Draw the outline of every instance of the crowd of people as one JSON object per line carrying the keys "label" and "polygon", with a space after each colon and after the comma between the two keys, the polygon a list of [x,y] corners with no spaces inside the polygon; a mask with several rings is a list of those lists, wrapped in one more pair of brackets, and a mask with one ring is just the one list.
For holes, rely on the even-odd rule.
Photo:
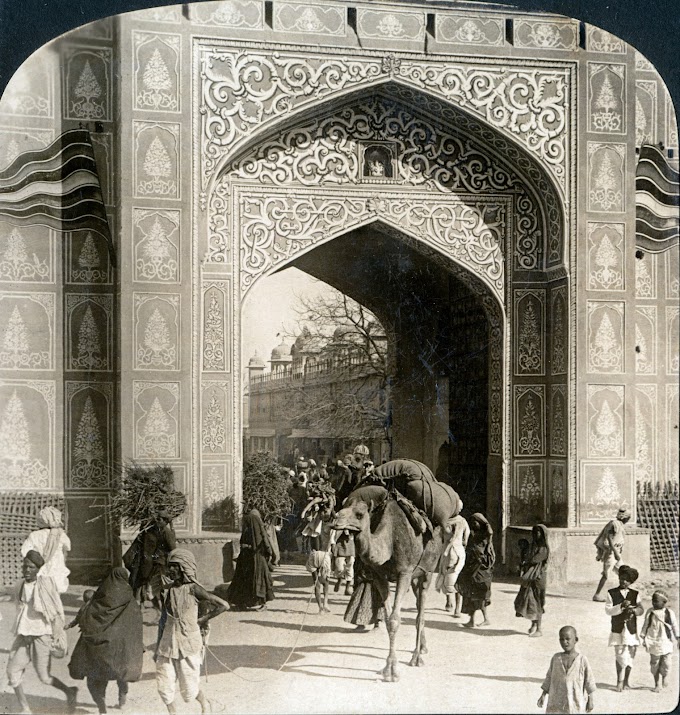
{"label": "crowd of people", "polygon": [[[195,558],[189,550],[178,548],[170,516],[162,510],[139,533],[123,558],[124,566],[113,568],[97,588],[83,591],[83,603],[75,617],[66,625],[61,597],[70,586],[65,557],[71,547],[59,510],[49,506],[40,513],[40,528],[30,534],[21,548],[23,578],[14,586],[0,590],[0,595],[14,600],[19,607],[7,667],[8,683],[14,690],[22,712],[31,712],[21,681],[30,663],[42,682],[64,693],[68,711],[75,712],[78,686],[66,684],[51,674],[52,658],[67,656],[66,629],[77,628],[80,634],[67,666],[72,680],[83,680],[100,713],[107,713],[106,693],[109,682],[116,682],[118,708],[125,706],[130,683],[141,679],[144,648],[142,606],[148,600],[160,613],[154,661],[157,691],[168,712],[174,713],[177,684],[185,702],[197,701],[204,713],[214,709],[199,685],[209,621],[227,610],[263,610],[274,597],[272,574],[278,550],[257,508],[246,505],[235,572],[224,600],[199,584]],[[363,631],[385,620],[386,593],[381,592],[369,568],[356,558],[353,533],[331,528],[336,509],[342,504],[341,494],[348,493],[372,472],[372,464],[349,456],[329,469],[307,463],[308,475],[302,470],[290,474],[296,547],[306,553],[306,567],[311,575],[318,612],[328,612],[329,585],[350,596],[343,619]],[[655,692],[667,686],[672,654],[680,636],[677,616],[668,605],[669,597],[662,589],[654,592],[651,606],[645,613],[639,592],[633,588],[639,571],[622,561],[629,512],[623,508],[600,532],[595,542],[597,560],[602,563],[602,576],[592,600],[602,602],[611,625],[608,645],[614,648],[618,692],[628,689],[638,646],[644,645],[649,654]],[[466,628],[487,627],[496,559],[491,523],[479,512],[466,518],[459,512],[443,525],[444,544],[436,571],[436,590],[446,596],[445,608],[455,619],[467,614]],[[555,713],[593,711],[596,686],[588,658],[577,650],[578,633],[571,624],[559,629],[560,652],[552,656],[537,705]],[[551,558],[548,528],[538,523],[531,530],[531,540],[521,539],[518,544],[520,587],[514,602],[516,617],[530,620],[529,637],[542,637],[549,563]],[[278,532],[285,548],[290,546],[290,531]],[[617,576],[619,585],[604,591],[611,574]]]}

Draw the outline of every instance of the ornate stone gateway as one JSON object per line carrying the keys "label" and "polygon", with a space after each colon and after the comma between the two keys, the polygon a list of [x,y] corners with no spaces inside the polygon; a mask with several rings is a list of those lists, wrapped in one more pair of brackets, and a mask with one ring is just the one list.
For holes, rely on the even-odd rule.
{"label": "ornate stone gateway", "polygon": [[[44,147],[63,130],[81,125],[90,129],[119,260],[116,266],[87,231],[57,233],[38,224],[19,229],[0,218],[0,436],[8,448],[0,455],[2,488],[66,492],[74,535],[73,567],[91,567],[113,558],[107,524],[90,518],[109,496],[115,464],[127,459],[168,462],[193,508],[177,526],[184,539],[202,539],[204,509],[227,497],[240,498],[242,426],[241,314],[250,292],[275,271],[296,266],[363,300],[388,328],[395,365],[395,456],[417,456],[434,468],[444,462],[475,508],[485,508],[505,544],[538,519],[548,524],[567,580],[590,578],[581,549],[591,549],[594,534],[620,505],[634,506],[634,480],[677,478],[678,344],[678,240],[637,245],[634,173],[641,143],[663,144],[663,160],[677,161],[678,145],[676,116],[662,81],[645,58],[616,37],[587,25],[583,39],[577,20],[485,7],[401,2],[347,6],[338,1],[224,0],[131,13],[87,26],[33,56],[13,79],[0,103],[1,166],[28,150]],[[361,283],[339,267],[371,257],[373,270]],[[646,536],[632,531],[629,558],[644,564]]]}

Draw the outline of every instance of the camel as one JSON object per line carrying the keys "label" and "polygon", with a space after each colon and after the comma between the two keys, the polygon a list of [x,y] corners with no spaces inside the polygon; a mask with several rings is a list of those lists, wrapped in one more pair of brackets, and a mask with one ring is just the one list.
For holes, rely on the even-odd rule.
{"label": "camel", "polygon": [[[421,528],[414,528],[413,519],[409,519],[393,494],[383,487],[377,486],[360,487],[349,495],[344,506],[337,514],[332,528],[349,529],[355,533],[355,544],[357,556],[375,579],[375,583],[383,598],[388,615],[386,623],[389,636],[389,652],[385,667],[381,672],[383,679],[388,682],[398,682],[396,647],[396,635],[401,622],[400,613],[403,598],[411,584],[417,601],[416,644],[410,662],[411,667],[424,665],[422,655],[427,653],[424,628],[426,595],[443,546],[442,531],[440,526],[420,534]],[[391,611],[388,604],[390,581],[397,584]]]}

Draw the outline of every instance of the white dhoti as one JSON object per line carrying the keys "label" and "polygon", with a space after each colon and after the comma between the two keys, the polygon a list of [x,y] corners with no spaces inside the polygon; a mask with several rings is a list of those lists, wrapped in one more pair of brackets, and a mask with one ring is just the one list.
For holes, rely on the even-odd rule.
{"label": "white dhoti", "polygon": [[195,699],[199,692],[200,671],[202,660],[201,655],[191,655],[180,658],[169,658],[162,656],[157,656],[156,671],[157,690],[164,704],[168,705],[174,702],[176,689],[176,681],[178,681],[181,695],[185,703]]}

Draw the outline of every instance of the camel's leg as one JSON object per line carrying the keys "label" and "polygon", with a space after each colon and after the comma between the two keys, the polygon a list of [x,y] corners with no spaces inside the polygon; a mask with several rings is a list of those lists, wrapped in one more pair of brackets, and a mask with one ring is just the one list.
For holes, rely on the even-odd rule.
{"label": "camel's leg", "polygon": [[416,598],[417,608],[416,631],[416,643],[410,663],[411,666],[420,666],[425,665],[421,655],[427,653],[424,625],[425,617],[425,604],[427,591],[430,584],[430,574],[421,574],[411,582]]}
{"label": "camel's leg", "polygon": [[412,574],[407,572],[399,575],[396,586],[395,596],[391,613],[387,619],[386,624],[389,636],[390,647],[386,665],[382,672],[383,679],[387,682],[396,682],[399,678],[397,670],[396,641],[396,637],[401,621],[400,615],[402,599],[408,590]]}

